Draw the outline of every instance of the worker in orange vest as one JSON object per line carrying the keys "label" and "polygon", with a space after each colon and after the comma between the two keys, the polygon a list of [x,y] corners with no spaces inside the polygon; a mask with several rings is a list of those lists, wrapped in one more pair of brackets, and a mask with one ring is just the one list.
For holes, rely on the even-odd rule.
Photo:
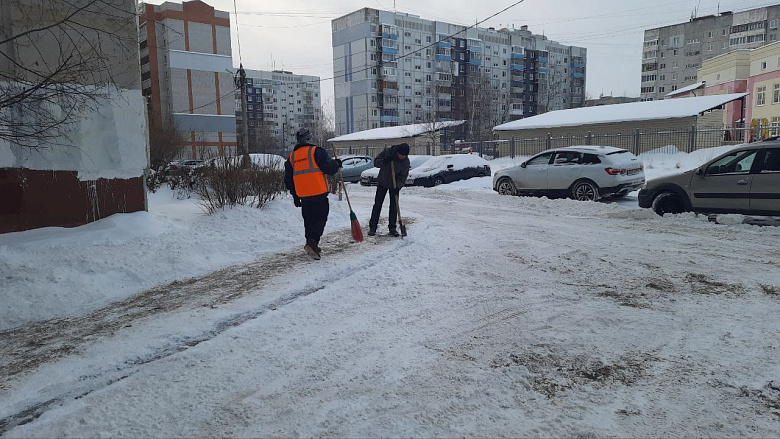
{"label": "worker in orange vest", "polygon": [[285,185],[292,195],[295,206],[302,208],[302,215],[304,222],[306,243],[304,249],[313,259],[319,260],[321,256],[319,242],[324,230],[329,212],[328,196],[330,189],[326,175],[335,175],[342,166],[341,160],[330,158],[326,150],[309,142],[312,136],[308,128],[301,128],[296,133],[297,144],[285,164]]}

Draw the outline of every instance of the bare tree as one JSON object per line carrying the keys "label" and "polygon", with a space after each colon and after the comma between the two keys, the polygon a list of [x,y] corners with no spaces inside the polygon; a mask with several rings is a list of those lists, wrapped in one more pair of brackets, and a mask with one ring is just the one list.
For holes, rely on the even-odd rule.
{"label": "bare tree", "polygon": [[124,68],[130,59],[135,60],[138,54],[135,0],[1,0],[0,5],[0,140],[5,140],[17,145],[32,147],[55,143],[64,138],[85,112],[98,108],[99,101],[111,95],[112,87],[136,88],[140,78],[137,70]]}
{"label": "bare tree", "polygon": [[551,65],[543,78],[540,82],[539,97],[540,95],[538,113],[540,114],[555,110],[565,109],[562,100],[566,95],[567,77],[561,69]]}
{"label": "bare tree", "polygon": [[149,128],[149,144],[150,168],[155,170],[160,171],[169,163],[182,155],[188,142],[186,134],[178,129],[173,122],[173,118],[170,117],[162,122],[157,122],[155,118],[150,118],[151,122]]}
{"label": "bare tree", "polygon": [[335,116],[333,113],[333,108],[331,98],[329,97],[320,109],[319,117],[316,122],[315,135],[319,145],[325,147],[327,140],[336,137],[335,128]]}

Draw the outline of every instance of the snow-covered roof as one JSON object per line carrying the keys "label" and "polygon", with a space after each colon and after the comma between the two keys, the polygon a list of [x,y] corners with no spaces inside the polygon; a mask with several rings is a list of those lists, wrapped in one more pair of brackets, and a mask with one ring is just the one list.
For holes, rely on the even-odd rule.
{"label": "snow-covered roof", "polygon": [[495,127],[493,131],[506,131],[549,128],[635,121],[640,121],[691,117],[703,112],[720,106],[747,95],[748,93],[718,95],[618,104],[554,111],[531,117],[506,123]]}
{"label": "snow-covered roof", "polygon": [[430,123],[415,124],[391,127],[384,127],[361,131],[336,137],[328,140],[334,142],[394,139],[414,137],[429,132],[460,125],[466,122],[464,119],[457,121],[452,121],[436,122],[433,130]]}
{"label": "snow-covered roof", "polygon": [[679,89],[671,92],[672,93],[667,94],[666,97],[670,97],[675,96],[689,92],[704,87],[706,84],[706,82],[702,81]]}

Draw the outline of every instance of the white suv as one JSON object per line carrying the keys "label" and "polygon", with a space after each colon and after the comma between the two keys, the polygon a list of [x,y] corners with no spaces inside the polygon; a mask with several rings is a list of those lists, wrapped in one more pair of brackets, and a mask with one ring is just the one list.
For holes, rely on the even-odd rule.
{"label": "white suv", "polygon": [[645,182],[644,170],[641,161],[627,150],[608,146],[572,146],[545,151],[531,158],[518,166],[500,170],[494,174],[493,189],[503,195],[517,195],[521,194],[542,195],[554,197],[570,197],[577,200],[588,201],[595,201],[602,197],[611,196],[624,196],[629,192],[641,188]]}

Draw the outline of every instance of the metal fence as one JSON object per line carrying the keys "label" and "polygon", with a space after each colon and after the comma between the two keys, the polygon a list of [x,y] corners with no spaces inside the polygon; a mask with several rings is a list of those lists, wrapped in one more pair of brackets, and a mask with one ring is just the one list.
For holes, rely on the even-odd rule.
{"label": "metal fence", "polygon": [[[491,140],[467,142],[459,142],[454,145],[439,145],[425,144],[412,146],[409,154],[420,154],[435,155],[457,153],[477,153],[488,160],[501,157],[531,156],[552,148],[580,145],[588,145],[611,146],[625,149],[637,155],[656,152],[692,152],[699,149],[738,144],[750,141],[760,140],[767,137],[770,133],[767,127],[753,127],[699,128],[693,125],[690,129],[662,130],[644,132],[638,129],[633,132],[595,133],[589,132],[578,135],[564,136],[555,136],[549,133],[544,137],[522,138],[514,138],[507,140]],[[363,154],[375,157],[385,146],[352,147],[337,147],[338,154]]]}

